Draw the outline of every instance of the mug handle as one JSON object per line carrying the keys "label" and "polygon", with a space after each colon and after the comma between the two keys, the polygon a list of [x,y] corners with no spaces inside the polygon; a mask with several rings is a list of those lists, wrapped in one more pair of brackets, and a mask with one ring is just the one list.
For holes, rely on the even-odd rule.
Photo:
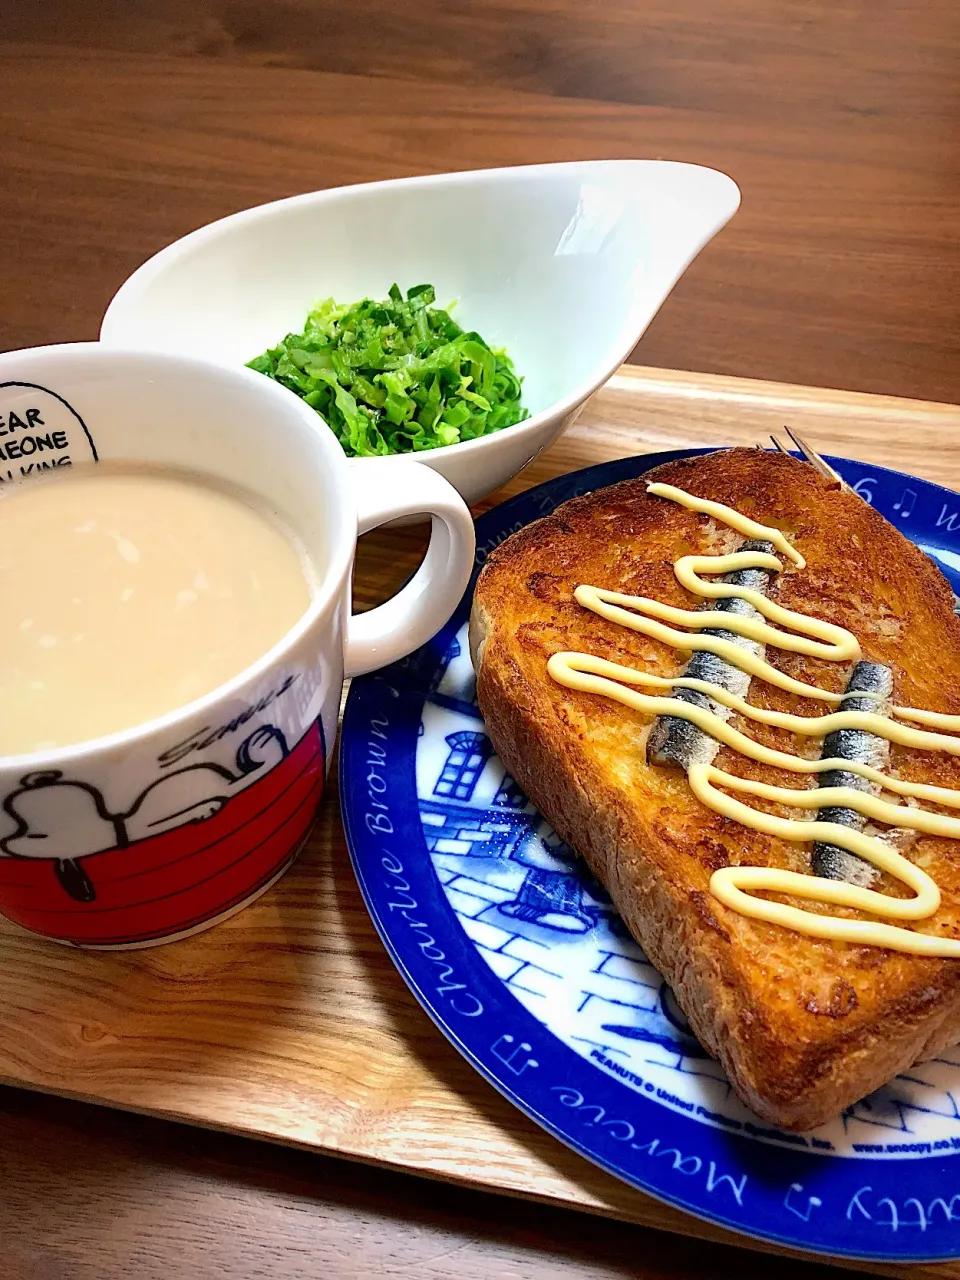
{"label": "mug handle", "polygon": [[409,515],[428,514],[432,517],[431,537],[424,560],[413,578],[390,600],[362,614],[353,614],[346,623],[345,676],[357,676],[388,665],[412,652],[436,634],[457,607],[475,564],[475,531],[469,509],[456,489],[436,471],[417,462],[394,458],[350,460],[358,518],[358,536],[390,520]]}

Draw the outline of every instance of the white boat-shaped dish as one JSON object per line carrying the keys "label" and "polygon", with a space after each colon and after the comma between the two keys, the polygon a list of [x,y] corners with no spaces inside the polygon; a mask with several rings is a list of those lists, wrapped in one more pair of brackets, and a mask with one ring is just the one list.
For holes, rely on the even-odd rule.
{"label": "white boat-shaped dish", "polygon": [[571,423],[584,402],[623,362],[691,260],[735,213],[741,196],[735,182],[719,172],[689,164],[649,160],[608,160],[484,170],[389,181],[309,193],[243,211],[197,230],[159,252],[132,275],[113,298],[101,325],[103,343],[190,354],[240,366],[302,325],[311,306],[322,297],[348,302],[425,282],[435,285],[440,306],[456,300],[456,321],[509,352],[521,377],[529,420],[483,438],[419,453],[415,457],[443,474],[472,503],[512,477]]}

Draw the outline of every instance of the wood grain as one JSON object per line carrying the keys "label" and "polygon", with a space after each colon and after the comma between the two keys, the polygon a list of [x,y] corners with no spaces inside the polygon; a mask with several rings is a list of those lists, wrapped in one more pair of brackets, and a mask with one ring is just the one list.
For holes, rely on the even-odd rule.
{"label": "wood grain", "polygon": [[[332,785],[308,849],[291,872],[261,902],[211,932],[170,947],[123,954],[82,953],[52,946],[0,921],[0,1078],[29,1087],[356,1158],[720,1241],[734,1238],[629,1189],[559,1145],[495,1094],[437,1032],[398,978],[370,923],[350,871]],[[752,443],[789,421],[821,448],[911,467],[917,474],[960,486],[960,411],[957,407],[641,369],[624,370],[594,399],[573,429],[509,486],[510,493],[576,466],[638,452],[695,443]],[[417,530],[378,534],[367,550],[364,590],[372,600],[415,564]],[[911,1268],[911,1273],[960,1277],[957,1267]],[[879,1274],[907,1274],[901,1269],[876,1267]]]}
{"label": "wood grain", "polygon": [[0,318],[0,346],[94,337],[110,295],[139,261],[188,230],[243,206],[317,187],[445,169],[605,156],[664,156],[712,165],[732,173],[744,191],[743,210],[687,273],[634,355],[643,363],[960,401],[960,165],[956,126],[960,9],[950,0],[913,0],[895,5],[745,0],[606,0],[602,6],[562,0],[482,0],[454,5],[438,0],[405,7],[378,0],[344,6],[327,0],[51,0],[41,32],[36,7],[13,0],[0,11],[0,183],[4,193],[4,304]]}
{"label": "wood grain", "polygon": [[[0,6],[0,222],[3,258],[0,348],[95,337],[106,301],[138,262],[184,232],[243,206],[317,187],[454,168],[604,156],[662,155],[726,168],[745,192],[742,212],[689,270],[632,357],[643,363],[960,401],[960,159],[956,131],[959,9],[953,0],[836,0],[603,0],[417,0],[417,4],[322,0],[9,0]],[[360,1276],[417,1270],[427,1277],[701,1277],[768,1272],[764,1259],[537,1206],[503,1201],[296,1152],[7,1090],[0,1147],[0,1275],[20,1278]],[[229,995],[264,974],[270,992],[322,974],[336,1009],[337,983],[376,981],[377,1005],[359,1021],[364,1063],[399,1044],[436,1097],[478,1112],[496,1144],[501,1134],[572,1186],[583,1169],[487,1091],[422,1020],[365,924],[341,852],[317,849],[289,881],[317,899],[251,921],[253,952],[121,968],[117,1009],[98,1023],[90,980],[70,1019],[77,983],[58,957],[37,953],[27,971],[60,992],[50,1072],[64,1059],[83,1071],[149,1044],[156,1022],[137,1009],[143,995],[187,1013],[183,1051],[190,1069],[237,1070],[245,1040]],[[726,409],[764,427],[779,416],[776,390],[703,406],[695,385],[680,381],[650,401],[684,438],[723,439]],[[356,577],[366,604],[389,592],[418,554],[421,533],[414,529],[365,538]],[[8,1055],[43,1057],[47,1042],[28,1006],[22,1026],[11,996]],[[626,453],[637,448],[613,387],[605,402],[604,447]],[[899,450],[897,418],[870,419],[846,449],[870,451],[870,429]],[[557,470],[590,460],[592,443],[574,432],[550,456]],[[226,1045],[199,1056],[189,1040],[203,1030],[207,989],[213,997],[212,1030]],[[310,1015],[285,993],[277,1019],[284,1036]],[[347,954],[310,931],[343,923],[354,940]],[[168,1025],[160,1059],[168,1073],[181,1051],[180,1027]],[[255,1018],[255,1041],[269,1059],[272,1028],[267,1006]],[[825,1266],[779,1262],[787,1277],[837,1274]],[[934,424],[917,469],[940,467]],[[292,1101],[316,1128],[317,1095],[296,1093]],[[352,1063],[348,1054],[330,1058],[335,1088]],[[652,411],[644,428],[652,445],[666,428]],[[842,428],[826,412],[822,443]],[[520,484],[547,474],[540,462]],[[349,1106],[333,1122],[348,1131]]]}
{"label": "wood grain", "polygon": [[[710,1280],[734,1274],[741,1280],[762,1280],[769,1275],[769,1257],[652,1231],[531,1204],[220,1134],[199,1134],[182,1126],[0,1089],[3,1140],[0,1161],[0,1272],[6,1280],[215,1280],[318,1280],[368,1280],[372,1276],[414,1276],[422,1280],[679,1280]],[[778,1260],[781,1280],[836,1280],[845,1274],[823,1264]]]}

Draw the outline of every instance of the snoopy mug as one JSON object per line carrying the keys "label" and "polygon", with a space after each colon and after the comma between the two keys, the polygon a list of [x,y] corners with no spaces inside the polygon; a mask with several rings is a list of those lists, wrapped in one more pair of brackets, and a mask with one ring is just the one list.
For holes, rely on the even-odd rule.
{"label": "snoopy mug", "polygon": [[[318,581],[308,610],[276,645],[233,680],[170,714],[97,740],[21,756],[0,756],[0,914],[36,933],[64,943],[97,948],[134,948],[168,941],[205,929],[243,908],[282,876],[304,841],[314,818],[336,729],[343,679],[393,662],[423,644],[448,619],[469,579],[474,553],[473,525],[464,502],[443,477],[411,460],[398,458],[347,460],[333,434],[302,400],[261,375],[176,356],[74,344],[0,354],[0,486],[35,483],[34,477],[55,467],[123,460],[186,470],[254,493],[295,532],[311,560]],[[351,615],[351,575],[358,535],[392,519],[419,514],[432,516],[431,541],[421,568],[396,597],[363,615]]]}

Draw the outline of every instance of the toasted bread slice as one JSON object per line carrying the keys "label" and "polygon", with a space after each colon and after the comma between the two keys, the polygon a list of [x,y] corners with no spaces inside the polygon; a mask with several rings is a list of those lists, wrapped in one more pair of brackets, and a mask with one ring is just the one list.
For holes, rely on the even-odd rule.
{"label": "toasted bread slice", "polygon": [[[865,657],[892,667],[896,703],[960,715],[960,629],[950,588],[930,560],[866,503],[818,476],[809,465],[777,454],[739,448],[667,464],[644,476],[573,500],[511,537],[492,554],[478,582],[470,623],[481,711],[506,768],[606,887],[637,941],[670,984],[697,1037],[722,1063],[737,1093],[760,1117],[788,1129],[805,1130],[827,1121],[909,1065],[960,1039],[960,963],[813,938],[727,910],[708,890],[711,873],[725,865],[762,865],[810,872],[810,846],[779,841],[722,818],[694,798],[683,771],[649,764],[645,758],[643,717],[615,701],[559,686],[547,673],[547,659],[556,652],[576,649],[667,676],[679,674],[683,657],[665,645],[616,625],[577,605],[572,592],[581,582],[695,608],[697,604],[674,578],[673,563],[681,554],[727,552],[740,536],[645,489],[653,478],[720,502],[785,531],[807,559],[807,569],[779,574],[769,594],[783,605],[844,625],[859,638]],[[943,904],[935,916],[912,927],[943,936],[960,937],[960,842],[918,834],[904,851],[937,881]],[[960,758],[893,747],[888,768],[906,778],[960,789]],[[841,692],[849,672],[845,665],[767,649],[767,660],[802,680]],[[815,785],[722,748],[715,762],[720,768],[784,786]],[[819,755],[820,744],[737,717],[731,722],[756,739],[783,750]],[[824,712],[754,678],[750,702],[806,715]],[[903,894],[900,884],[882,877],[877,888]],[[796,904],[842,915],[842,909]]]}

